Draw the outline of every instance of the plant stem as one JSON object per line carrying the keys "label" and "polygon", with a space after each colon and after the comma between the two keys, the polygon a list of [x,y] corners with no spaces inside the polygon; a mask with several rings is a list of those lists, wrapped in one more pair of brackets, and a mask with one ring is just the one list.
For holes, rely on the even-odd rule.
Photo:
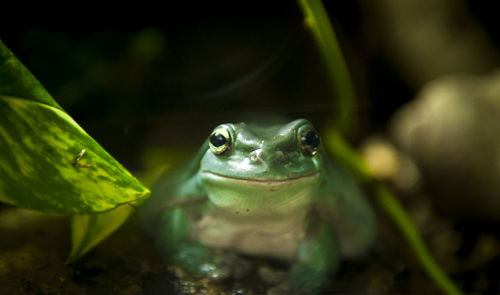
{"label": "plant stem", "polygon": [[405,238],[415,254],[418,261],[437,286],[442,289],[445,294],[452,295],[459,295],[463,294],[437,263],[430,253],[418,230],[398,200],[390,191],[386,186],[374,179],[370,170],[359,153],[353,149],[349,145],[338,131],[330,128],[324,135],[326,146],[333,154],[336,159],[353,173],[358,180],[368,185],[379,207],[383,210],[399,229]]}
{"label": "plant stem", "polygon": [[355,93],[347,66],[333,29],[327,14],[320,0],[298,0],[304,16],[304,24],[311,30],[321,55],[324,60],[329,78],[336,101],[335,108],[335,118],[334,125],[345,135],[352,135],[357,129],[357,121]]}
{"label": "plant stem", "polygon": [[374,193],[378,204],[389,216],[399,228],[411,247],[421,265],[428,274],[434,281],[446,294],[453,295],[463,294],[454,283],[440,267],[430,254],[418,230],[407,214],[405,210],[399,202],[389,190],[383,184],[376,184],[374,187]]}
{"label": "plant stem", "polygon": [[349,135],[356,127],[356,103],[354,90],[348,69],[339,46],[333,29],[326,12],[320,0],[297,0],[304,16],[305,23],[311,30],[319,50],[324,60],[331,84],[336,96],[337,102],[335,127],[330,127],[325,135],[327,148],[335,155],[338,160],[354,173],[358,180],[369,185],[377,203],[393,221],[406,239],[424,270],[445,293],[451,295],[458,295],[463,294],[448,277],[432,257],[423,240],[418,230],[400,203],[384,185],[375,181],[370,170],[362,158],[345,140],[342,134]]}

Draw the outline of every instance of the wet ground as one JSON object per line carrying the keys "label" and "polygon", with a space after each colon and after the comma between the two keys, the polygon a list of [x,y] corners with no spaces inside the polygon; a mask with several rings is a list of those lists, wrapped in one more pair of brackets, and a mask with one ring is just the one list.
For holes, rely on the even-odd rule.
{"label": "wet ground", "polygon": [[[244,280],[215,283],[190,277],[177,268],[163,262],[156,252],[150,240],[137,230],[134,218],[87,255],[73,264],[63,265],[70,248],[70,231],[66,217],[38,213],[3,205],[0,210],[0,294],[41,294],[45,295],[72,294],[119,294],[123,295],[158,294],[263,294],[268,286],[257,276],[257,269],[262,266],[273,266],[265,259],[251,259],[255,271]],[[323,294],[442,294],[429,278],[421,271],[412,254],[396,230],[382,214],[379,218],[379,236],[375,247],[364,257],[356,261],[344,261],[338,274],[333,276],[330,284]],[[426,223],[433,219],[434,225],[424,234],[439,262],[468,294],[499,294],[499,281],[495,279],[500,259],[497,238],[483,234],[465,256],[460,251],[464,236],[453,228],[448,221],[425,213],[427,209],[422,205],[419,210],[410,210],[416,220]]]}

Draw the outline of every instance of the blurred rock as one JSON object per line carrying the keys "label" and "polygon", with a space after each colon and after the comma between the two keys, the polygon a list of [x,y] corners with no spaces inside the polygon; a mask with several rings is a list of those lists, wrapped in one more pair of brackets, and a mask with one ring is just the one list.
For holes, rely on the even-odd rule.
{"label": "blurred rock", "polygon": [[363,143],[361,150],[362,155],[373,174],[376,179],[384,181],[390,181],[399,189],[407,193],[415,192],[419,187],[420,181],[420,177],[418,169],[410,158],[397,149],[389,140],[377,137],[372,137]]}
{"label": "blurred rock", "polygon": [[399,169],[399,156],[395,148],[388,142],[378,138],[372,138],[367,141],[361,148],[361,152],[367,164],[377,179],[386,180],[394,177],[397,173]]}
{"label": "blurred rock", "polygon": [[480,73],[493,69],[498,66],[499,56],[493,43],[479,23],[469,11],[466,2],[462,0],[439,0],[431,1],[409,0],[405,1],[391,0],[378,0],[374,1],[361,1],[363,15],[365,22],[366,38],[374,51],[381,53],[389,60],[396,65],[397,69],[413,87],[418,87],[424,83],[441,75],[456,72],[469,72]]}
{"label": "blurred rock", "polygon": [[439,210],[443,213],[459,217],[463,220],[473,220],[487,222],[500,222],[500,135],[500,71],[483,77],[458,75],[438,79],[425,86],[415,100],[402,108],[394,117],[391,124],[392,134],[396,142],[406,152],[414,158],[434,198],[433,201]]}

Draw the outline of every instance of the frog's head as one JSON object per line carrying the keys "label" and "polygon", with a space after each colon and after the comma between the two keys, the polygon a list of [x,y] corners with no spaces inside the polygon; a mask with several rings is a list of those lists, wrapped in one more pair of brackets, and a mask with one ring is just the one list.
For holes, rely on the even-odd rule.
{"label": "frog's head", "polygon": [[320,173],[322,165],[322,155],[320,143],[320,137],[310,122],[304,119],[299,119],[286,124],[267,126],[241,123],[237,124],[222,124],[215,128],[208,139],[208,148],[201,161],[200,174],[201,181],[207,189],[210,200],[214,205],[238,215],[271,215],[290,214],[292,210],[304,209],[310,202],[319,185]]}

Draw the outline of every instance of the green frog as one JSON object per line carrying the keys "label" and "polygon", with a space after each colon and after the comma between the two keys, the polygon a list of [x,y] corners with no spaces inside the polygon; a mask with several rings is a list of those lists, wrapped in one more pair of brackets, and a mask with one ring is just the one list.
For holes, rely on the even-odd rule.
{"label": "green frog", "polygon": [[170,262],[180,266],[190,273],[218,280],[230,277],[240,277],[246,272],[245,259],[230,253],[273,258],[288,262],[291,266],[283,279],[268,290],[267,294],[317,294],[339,266],[340,259],[358,256],[366,251],[374,241],[376,234],[376,223],[373,211],[358,186],[344,169],[327,158],[318,133],[308,120],[299,119],[288,123],[268,125],[239,123],[235,124],[222,124],[215,128],[192,161],[175,175],[171,175],[159,180],[153,190],[152,197],[145,204],[141,213],[141,218],[147,230],[155,239],[157,246]]}

